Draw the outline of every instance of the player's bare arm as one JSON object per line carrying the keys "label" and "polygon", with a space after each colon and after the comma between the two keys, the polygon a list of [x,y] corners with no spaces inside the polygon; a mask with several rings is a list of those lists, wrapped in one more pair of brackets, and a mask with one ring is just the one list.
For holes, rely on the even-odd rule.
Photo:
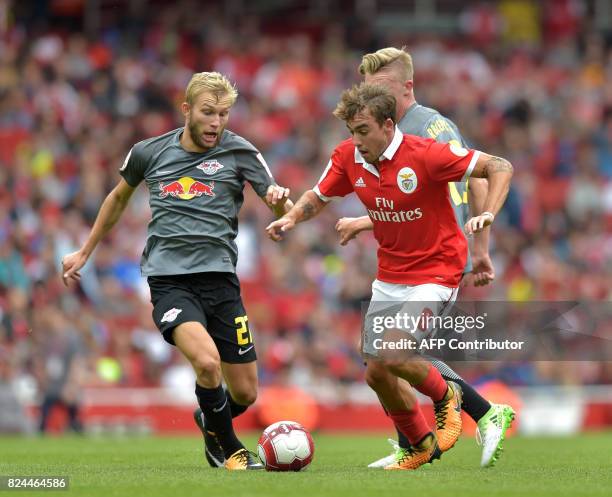
{"label": "player's bare arm", "polygon": [[[486,286],[494,280],[495,276],[494,268],[489,253],[489,245],[490,227],[487,226],[480,232],[474,234],[473,243],[471,253],[473,282],[474,286]],[[471,217],[474,217],[485,211],[484,207],[486,198],[488,193],[488,183],[486,179],[472,177],[469,182],[468,193],[468,205]]]}
{"label": "player's bare arm", "polygon": [[340,243],[343,247],[351,240],[355,238],[360,232],[374,229],[373,228],[373,224],[369,216],[363,216],[359,217],[346,217],[339,219],[335,226],[336,231],[338,231],[340,238]]}
{"label": "player's bare arm", "polygon": [[262,197],[263,201],[268,205],[277,219],[290,211],[294,204],[289,197],[290,189],[277,185],[271,185],[269,186],[265,197]]}
{"label": "player's bare arm", "polygon": [[501,208],[505,200],[508,193],[513,172],[513,168],[509,161],[499,157],[481,153],[471,174],[471,177],[480,178],[486,178],[488,181],[488,192],[484,204],[483,211],[477,216],[473,217],[466,223],[465,227],[466,233],[471,234],[481,232],[484,228],[492,224],[495,217]]}
{"label": "player's bare arm", "polygon": [[128,184],[124,179],[121,179],[117,185],[107,196],[101,206],[93,227],[87,240],[83,246],[77,251],[67,255],[62,258],[62,280],[67,287],[70,280],[79,281],[81,276],[79,271],[85,264],[93,251],[102,238],[108,233],[120,218],[131,197],[135,189]]}
{"label": "player's bare arm", "polygon": [[300,198],[292,208],[284,215],[279,219],[267,226],[266,230],[268,237],[277,242],[282,239],[281,234],[294,228],[296,224],[310,219],[315,216],[325,207],[326,203],[312,190],[307,190]]}

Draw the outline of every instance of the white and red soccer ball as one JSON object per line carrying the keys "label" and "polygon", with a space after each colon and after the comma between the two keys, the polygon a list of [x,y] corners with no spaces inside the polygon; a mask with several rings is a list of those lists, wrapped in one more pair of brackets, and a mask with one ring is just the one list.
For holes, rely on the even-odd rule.
{"label": "white and red soccer ball", "polygon": [[314,444],[311,435],[303,426],[296,422],[290,421],[279,421],[267,427],[262,434],[258,443],[258,454],[266,470],[271,471],[299,471],[307,467],[312,461],[314,453]]}

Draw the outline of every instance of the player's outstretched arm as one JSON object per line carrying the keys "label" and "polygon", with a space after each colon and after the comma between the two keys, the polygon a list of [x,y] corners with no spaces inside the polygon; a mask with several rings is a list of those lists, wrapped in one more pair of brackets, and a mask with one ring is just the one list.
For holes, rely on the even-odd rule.
{"label": "player's outstretched arm", "polygon": [[358,218],[346,217],[339,219],[335,227],[340,236],[340,243],[343,247],[351,240],[355,238],[360,232],[374,229],[373,228],[373,224],[369,216],[356,217]]}
{"label": "player's outstretched arm", "polygon": [[[486,226],[481,232],[474,233],[473,242],[471,253],[473,282],[474,286],[485,286],[492,282],[495,278],[494,268],[489,253],[489,245],[490,227]],[[485,211],[484,207],[488,191],[488,183],[486,179],[472,177],[469,182],[468,193],[468,204],[471,217],[474,217]]]}
{"label": "player's outstretched arm", "polygon": [[282,233],[293,229],[296,224],[310,219],[318,214],[327,203],[320,199],[318,195],[312,190],[307,190],[300,198],[292,208],[284,215],[279,219],[273,222],[267,226],[266,230],[268,237],[277,242],[282,239]]}
{"label": "player's outstretched arm", "polygon": [[466,223],[465,228],[466,232],[470,234],[480,232],[486,227],[492,224],[495,217],[503,205],[509,190],[511,180],[513,173],[513,168],[509,161],[502,158],[481,153],[470,176],[472,177],[488,179],[488,192],[484,204],[483,211],[478,215],[472,218]]}
{"label": "player's outstretched arm", "polygon": [[277,219],[281,217],[285,214],[290,211],[294,204],[289,197],[290,192],[289,188],[286,188],[279,185],[270,185],[268,189],[265,197],[261,197],[272,211]]}
{"label": "player's outstretched arm", "polygon": [[107,196],[101,206],[93,227],[85,244],[77,251],[67,255],[62,258],[62,280],[67,287],[70,280],[76,281],[80,280],[80,274],[79,270],[84,266],[91,254],[101,239],[106,235],[119,219],[135,189],[128,184],[123,178],[117,185]]}

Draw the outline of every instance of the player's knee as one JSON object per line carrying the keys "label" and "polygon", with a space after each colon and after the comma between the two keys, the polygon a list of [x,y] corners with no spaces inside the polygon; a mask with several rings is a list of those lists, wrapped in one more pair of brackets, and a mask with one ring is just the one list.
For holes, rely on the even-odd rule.
{"label": "player's knee", "polygon": [[365,378],[367,383],[372,389],[377,390],[378,387],[385,385],[388,381],[388,373],[379,365],[368,364],[365,374]]}
{"label": "player's knee", "polygon": [[192,364],[198,379],[203,379],[208,381],[206,382],[220,383],[221,377],[220,357],[217,355],[202,353],[193,360]]}
{"label": "player's knee", "polygon": [[251,388],[250,386],[249,388],[236,391],[232,393],[232,397],[234,401],[238,404],[242,406],[249,406],[256,402],[257,396],[257,387]]}

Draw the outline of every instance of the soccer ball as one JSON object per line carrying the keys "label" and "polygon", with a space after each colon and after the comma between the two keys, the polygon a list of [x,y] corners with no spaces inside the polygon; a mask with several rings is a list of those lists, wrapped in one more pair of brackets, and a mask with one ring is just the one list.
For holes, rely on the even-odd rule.
{"label": "soccer ball", "polygon": [[314,444],[311,435],[303,426],[296,422],[292,421],[279,421],[267,427],[262,434],[258,443],[258,454],[267,471],[299,471],[307,467],[312,461],[314,453]]}

